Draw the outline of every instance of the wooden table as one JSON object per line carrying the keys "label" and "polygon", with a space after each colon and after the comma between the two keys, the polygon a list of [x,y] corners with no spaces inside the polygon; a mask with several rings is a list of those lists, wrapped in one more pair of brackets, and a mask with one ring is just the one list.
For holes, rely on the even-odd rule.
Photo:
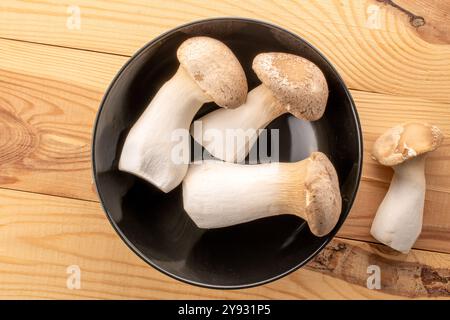
{"label": "wooden table", "polygon": [[[407,120],[425,120],[439,126],[448,137],[450,130],[450,3],[437,0],[353,1],[349,0],[291,1],[228,1],[62,0],[24,1],[2,0],[0,4],[0,298],[248,298],[312,299],[319,298],[450,298],[450,139],[446,140],[440,149],[430,155],[426,165],[427,187],[423,233],[410,254],[398,254],[377,243],[368,233],[374,214],[388,187],[393,171],[376,163],[367,155],[375,138],[389,127]],[[129,250],[112,229],[101,208],[92,183],[90,153],[92,126],[100,101],[109,83],[130,55],[158,34],[176,26],[193,20],[218,16],[237,16],[261,19],[280,25],[302,36],[316,46],[333,62],[351,90],[362,122],[365,146],[363,178],[355,205],[337,238],[317,257],[305,267],[274,283],[246,290],[224,291],[203,289],[178,282],[152,269]],[[81,289],[67,289],[67,267],[78,264],[81,271]],[[381,290],[366,287],[371,265],[379,265],[381,272]]]}

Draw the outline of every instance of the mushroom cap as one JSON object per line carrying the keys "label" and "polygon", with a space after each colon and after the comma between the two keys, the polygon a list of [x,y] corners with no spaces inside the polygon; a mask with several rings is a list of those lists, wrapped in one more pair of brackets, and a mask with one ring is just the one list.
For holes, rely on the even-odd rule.
{"label": "mushroom cap", "polygon": [[407,122],[389,129],[376,140],[373,146],[372,153],[372,157],[380,163],[386,166],[392,166],[400,164],[407,160],[436,149],[441,145],[443,139],[443,135],[439,128],[433,125],[421,122]]}
{"label": "mushroom cap", "polygon": [[286,109],[289,112],[298,118],[312,121],[317,120],[322,117],[326,107],[328,96],[328,89],[327,82],[323,73],[314,63],[304,58],[291,54],[274,52],[272,53],[262,53],[257,55],[253,61],[253,69],[264,85],[269,88],[277,99]]}
{"label": "mushroom cap", "polygon": [[177,56],[181,65],[204,92],[211,97],[214,102],[218,105],[225,108],[236,108],[245,102],[248,90],[246,77],[243,68],[234,54],[225,44],[215,39],[207,37],[194,37],[188,39],[181,44],[177,51]]}
{"label": "mushroom cap", "polygon": [[308,224],[311,232],[317,236],[323,236],[329,233],[334,228],[338,221],[341,213],[342,205],[342,200],[339,187],[338,177],[335,168],[326,155],[320,152],[313,152],[309,158],[312,162],[308,165],[305,179],[306,195],[306,213],[308,220]]}

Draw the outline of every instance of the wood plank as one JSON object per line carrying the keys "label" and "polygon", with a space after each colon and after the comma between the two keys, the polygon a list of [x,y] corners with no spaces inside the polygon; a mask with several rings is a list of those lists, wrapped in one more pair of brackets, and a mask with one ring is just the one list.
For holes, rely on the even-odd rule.
{"label": "wood plank", "polygon": [[[265,1],[257,0],[247,1],[229,0],[201,1],[197,0],[177,1],[148,1],[144,0],[126,1],[77,1],[75,8],[73,1],[50,0],[35,2],[5,0],[0,3],[0,37],[129,55],[159,34],[178,25],[194,20],[220,16],[238,16],[265,20],[282,26],[302,36],[322,51],[335,65],[351,88],[368,91],[421,97],[433,100],[450,101],[450,63],[450,52],[448,26],[449,7],[441,1],[422,0],[411,5],[411,1],[395,1],[396,7],[389,1],[377,1],[373,0],[355,1],[348,0],[340,1],[327,0],[319,1]],[[73,27],[76,11],[80,10],[80,28]],[[68,18],[71,28],[67,27]]]}
{"label": "wood plank", "polygon": [[403,0],[396,0],[395,2],[387,0],[377,0],[387,4],[390,10],[401,12],[408,18],[411,25],[416,28],[416,31],[419,36],[427,42],[439,44],[450,44],[450,27],[448,14],[450,11],[450,2],[438,0],[417,0],[413,1]]}
{"label": "wood plank", "polygon": [[[102,96],[114,76],[129,58],[115,55],[56,47],[51,46],[0,39],[0,53],[1,59],[0,66],[1,70],[17,73],[30,75],[43,81],[49,80],[54,80],[60,83],[68,83],[73,86],[79,87],[93,91]],[[91,97],[92,93],[84,93],[78,95],[83,96]]]}
{"label": "wood plank", "polygon": [[[161,298],[186,298],[268,299],[272,298],[287,299],[402,298],[450,298],[450,254],[427,252],[414,250],[407,256],[385,251],[383,246],[340,239],[335,240],[307,266],[280,280],[264,286],[243,290],[226,291],[205,289],[183,284],[160,273],[147,265],[129,250],[114,232],[98,203],[8,190],[0,190],[0,270],[0,296],[10,298]],[[79,265],[81,272],[81,290],[71,290],[66,287],[67,275],[66,270],[69,265]],[[381,272],[381,290],[369,290],[366,286],[368,276],[367,267],[371,265],[379,265]]]}
{"label": "wood plank", "polygon": [[22,43],[2,40],[0,46],[0,144],[0,185],[3,187],[98,201],[92,183],[90,152],[92,128],[101,98],[109,83],[126,58],[90,52]]}
{"label": "wood plank", "polygon": [[[98,201],[92,185],[90,163],[90,142],[93,121],[104,90],[126,58],[112,55],[5,40],[0,41],[0,187],[82,199]],[[424,223],[424,232],[415,247],[450,253],[450,217],[447,213],[450,202],[450,142],[447,138],[450,131],[450,109],[448,104],[419,98],[397,96],[356,91],[352,91],[362,122],[365,145],[363,179],[356,203],[340,235],[349,238],[373,241],[368,232],[372,218],[387,189],[393,170],[381,166],[372,160],[368,154],[376,137],[389,127],[404,121],[422,119],[438,125],[447,136],[442,147],[428,157],[426,169],[428,183]],[[83,61],[76,64],[72,61]]]}

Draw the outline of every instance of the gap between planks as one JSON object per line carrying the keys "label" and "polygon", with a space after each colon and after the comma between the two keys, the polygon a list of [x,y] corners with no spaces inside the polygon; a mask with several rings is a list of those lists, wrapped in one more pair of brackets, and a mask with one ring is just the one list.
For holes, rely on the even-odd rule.
{"label": "gap between planks", "polygon": [[31,194],[53,197],[64,199],[73,200],[83,201],[93,203],[100,203],[100,199],[95,200],[82,198],[66,196],[48,193],[39,192],[26,190],[15,188],[9,188],[2,186],[0,186],[0,190],[4,190],[21,192]]}
{"label": "gap between planks", "polygon": [[54,44],[39,42],[28,40],[17,39],[5,37],[0,36],[0,40],[14,41],[19,42],[30,44],[47,46],[59,48],[75,50],[80,51],[96,53],[101,54],[105,54],[122,57],[129,58],[133,55],[129,55],[111,52],[94,50],[92,49],[73,47],[66,46]]}

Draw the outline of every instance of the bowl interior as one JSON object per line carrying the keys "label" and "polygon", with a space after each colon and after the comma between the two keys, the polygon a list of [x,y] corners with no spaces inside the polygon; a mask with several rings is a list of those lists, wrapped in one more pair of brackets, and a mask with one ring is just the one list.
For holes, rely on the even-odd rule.
{"label": "bowl interior", "polygon": [[[358,119],[351,97],[337,72],[319,52],[300,38],[280,28],[262,22],[240,19],[214,19],[197,22],[177,28],[159,37],[144,47],[125,65],[108,90],[100,110],[95,128],[93,147],[94,174],[98,192],[105,210],[114,227],[127,244],[146,261],[160,270],[181,280],[205,286],[227,288],[244,287],[264,283],[282,276],[304,264],[329,241],[346,218],[356,193],[360,178],[362,151],[361,136]],[[313,151],[319,150],[325,153],[333,163],[338,173],[343,201],[343,210],[338,224],[333,232],[321,239],[312,235],[305,222],[294,216],[282,215],[222,229],[204,230],[197,228],[183,210],[181,186],[166,195],[137,177],[117,170],[122,143],[128,132],[162,84],[173,75],[179,64],[176,57],[176,49],[185,39],[197,35],[211,36],[224,42],[233,50],[243,66],[251,89],[260,83],[251,68],[252,60],[257,53],[275,51],[293,53],[306,58],[317,64],[326,76],[330,92],[325,115],[318,121],[312,123],[299,120],[290,115],[285,115],[273,121],[269,127],[279,129],[280,143],[280,161],[292,162],[304,159]],[[202,106],[197,116],[213,110],[214,104]]]}

